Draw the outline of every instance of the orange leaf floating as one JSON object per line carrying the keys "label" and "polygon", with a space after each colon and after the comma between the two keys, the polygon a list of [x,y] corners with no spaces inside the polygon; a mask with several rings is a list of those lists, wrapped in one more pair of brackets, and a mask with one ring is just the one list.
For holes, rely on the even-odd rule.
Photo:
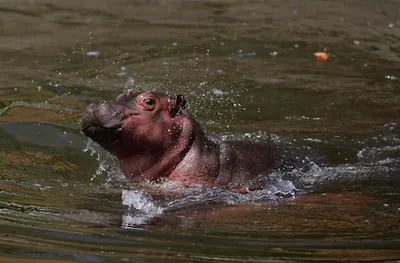
{"label": "orange leaf floating", "polygon": [[330,56],[326,53],[324,52],[315,52],[314,55],[315,56],[317,60],[324,61],[326,61],[329,57]]}

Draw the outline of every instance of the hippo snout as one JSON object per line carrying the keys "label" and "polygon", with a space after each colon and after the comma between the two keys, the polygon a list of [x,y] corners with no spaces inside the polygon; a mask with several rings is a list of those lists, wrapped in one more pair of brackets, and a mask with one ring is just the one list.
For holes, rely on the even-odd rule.
{"label": "hippo snout", "polygon": [[90,126],[93,125],[97,122],[96,113],[99,103],[90,103],[86,108],[83,114],[82,121],[82,126],[81,124],[82,132]]}
{"label": "hippo snout", "polygon": [[102,128],[118,128],[121,124],[121,120],[117,117],[121,114],[116,114],[122,110],[111,103],[106,101],[103,101],[99,103],[92,103],[87,106],[82,118],[82,130],[85,134],[85,130],[89,129],[90,127],[95,126]]}

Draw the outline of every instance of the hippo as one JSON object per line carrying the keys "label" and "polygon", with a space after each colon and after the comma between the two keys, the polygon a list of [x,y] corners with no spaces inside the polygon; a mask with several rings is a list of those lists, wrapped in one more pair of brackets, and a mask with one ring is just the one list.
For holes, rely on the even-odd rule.
{"label": "hippo", "polygon": [[83,115],[82,122],[82,132],[90,138],[119,159],[123,174],[134,181],[150,181],[155,183],[170,180],[174,181],[189,187],[242,187],[246,186],[246,182],[262,175],[267,175],[276,168],[281,159],[280,151],[277,146],[271,143],[258,143],[250,141],[223,141],[217,137],[207,136],[196,120],[190,113],[187,107],[188,103],[183,95],[174,96],[156,92],[132,92],[120,94],[115,101],[94,103],[88,105]]}

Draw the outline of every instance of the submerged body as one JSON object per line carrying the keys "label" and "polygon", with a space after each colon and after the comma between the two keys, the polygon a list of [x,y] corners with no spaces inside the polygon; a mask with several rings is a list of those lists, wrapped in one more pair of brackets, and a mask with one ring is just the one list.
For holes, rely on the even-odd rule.
{"label": "submerged body", "polygon": [[260,175],[265,175],[275,168],[280,159],[276,146],[246,141],[223,141],[217,138],[208,137],[186,108],[186,100],[180,95],[174,97],[159,93],[149,92],[135,92],[137,93],[122,94],[118,96],[115,102],[107,102],[93,103],[88,106],[83,116],[82,127],[84,134],[94,140],[120,160],[122,170],[126,177],[139,181],[145,180],[158,181],[165,178],[182,183],[187,186],[221,187],[242,185]]}

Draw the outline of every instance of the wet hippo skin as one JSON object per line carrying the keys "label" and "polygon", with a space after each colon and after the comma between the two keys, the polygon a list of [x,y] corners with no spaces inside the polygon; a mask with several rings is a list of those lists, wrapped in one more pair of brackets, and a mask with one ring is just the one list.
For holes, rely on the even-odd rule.
{"label": "wet hippo skin", "polygon": [[182,183],[187,186],[197,186],[210,187],[214,186],[223,187],[230,185],[243,185],[248,181],[261,175],[265,175],[275,168],[280,159],[277,148],[271,144],[264,144],[247,141],[223,141],[217,138],[207,136],[193,117],[188,112],[186,99],[181,95],[173,96],[152,92],[132,92],[118,96],[115,102],[101,102],[88,105],[82,119],[82,132],[115,156],[120,160],[122,170],[126,177],[136,181],[148,180],[153,181],[159,181],[166,178]]}

